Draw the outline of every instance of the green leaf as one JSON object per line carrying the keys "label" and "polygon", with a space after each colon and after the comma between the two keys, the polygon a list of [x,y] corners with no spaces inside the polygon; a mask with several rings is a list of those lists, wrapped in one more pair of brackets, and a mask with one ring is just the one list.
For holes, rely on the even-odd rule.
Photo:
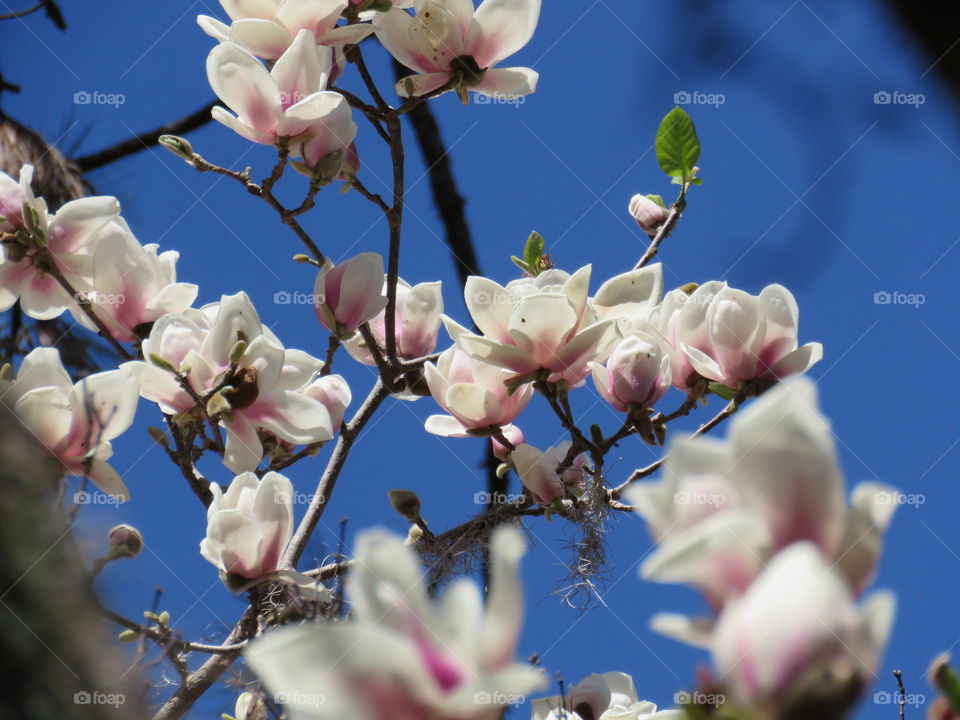
{"label": "green leaf", "polygon": [[692,119],[682,108],[676,106],[662,121],[658,130],[655,143],[658,162],[663,171],[670,177],[679,178],[681,183],[691,176],[700,156],[700,145]]}
{"label": "green leaf", "polygon": [[544,238],[534,230],[527,239],[524,249],[523,258],[531,273],[535,275],[539,270],[544,248]]}
{"label": "green leaf", "polygon": [[511,261],[527,274],[531,273],[531,269],[529,267],[526,262],[515,256],[511,256]]}
{"label": "green leaf", "polygon": [[662,208],[666,208],[666,205],[662,197],[662,196],[654,194],[650,194],[646,196],[646,197],[655,203]]}
{"label": "green leaf", "polygon": [[737,389],[726,386],[716,382],[711,382],[708,386],[709,391],[726,400],[731,400],[737,395]]}

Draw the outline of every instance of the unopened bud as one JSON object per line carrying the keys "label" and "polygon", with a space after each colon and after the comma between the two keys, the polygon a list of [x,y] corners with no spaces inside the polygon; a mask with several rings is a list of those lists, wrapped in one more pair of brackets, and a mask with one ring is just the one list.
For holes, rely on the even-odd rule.
{"label": "unopened bud", "polygon": [[159,614],[157,621],[159,625],[165,626],[169,625],[170,615],[168,611],[164,611]]}
{"label": "unopened bud", "polygon": [[169,448],[169,438],[163,430],[154,426],[149,426],[147,429],[150,436],[155,442],[165,448]]}
{"label": "unopened bud", "polygon": [[243,340],[240,340],[235,343],[230,352],[229,359],[231,364],[237,364],[247,350],[247,342]]}
{"label": "unopened bud", "polygon": [[304,264],[311,263],[311,259],[308,255],[300,253],[293,256],[293,260],[298,263]]}
{"label": "unopened bud", "polygon": [[173,373],[177,372],[175,367],[169,362],[157,355],[151,353],[148,358],[152,364],[162,369]]}
{"label": "unopened bud", "polygon": [[261,696],[257,694],[249,692],[244,692],[238,698],[235,707],[235,716],[236,720],[266,720],[268,715],[266,706]]}
{"label": "unopened bud", "polygon": [[680,286],[678,289],[688,295],[691,295],[699,286],[700,284],[693,282]]}
{"label": "unopened bud", "polygon": [[412,523],[415,523],[420,520],[421,505],[419,497],[413,491],[398,489],[388,491],[388,496],[391,504],[394,510],[403,517]]}
{"label": "unopened bud", "polygon": [[130,629],[122,631],[118,636],[118,639],[122,642],[132,642],[137,640],[141,636],[137,631]]}
{"label": "unopened bud", "polygon": [[110,558],[132,558],[136,556],[141,552],[143,545],[143,538],[139,531],[135,528],[126,524],[122,524],[114,527],[108,532],[109,554]]}
{"label": "unopened bud", "polygon": [[13,378],[13,366],[9,363],[4,363],[0,368],[0,381],[11,381]]}
{"label": "unopened bud", "polygon": [[195,153],[191,145],[186,139],[172,135],[161,135],[158,140],[159,144],[191,164]]}

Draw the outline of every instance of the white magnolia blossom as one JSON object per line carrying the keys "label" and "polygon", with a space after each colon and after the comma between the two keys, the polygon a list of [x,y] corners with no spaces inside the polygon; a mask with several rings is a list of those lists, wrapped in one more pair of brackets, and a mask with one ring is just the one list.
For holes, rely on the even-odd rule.
{"label": "white magnolia blossom", "polygon": [[119,500],[128,500],[129,493],[121,477],[107,461],[112,455],[111,441],[127,430],[133,421],[138,399],[136,378],[129,370],[121,369],[93,374],[74,384],[61,363],[59,352],[52,348],[36,348],[24,358],[13,380],[0,380],[0,399],[58,463],[62,472],[67,475],[86,477],[104,492]]}
{"label": "white magnolia blossom", "polygon": [[260,481],[251,471],[236,476],[225,493],[217,483],[211,483],[210,488],[213,498],[207,509],[207,535],[200,544],[200,554],[224,573],[254,579],[278,570],[280,559],[293,533],[293,486],[285,476],[275,472],[268,472]]}
{"label": "white magnolia blossom", "polygon": [[622,412],[627,412],[631,406],[651,407],[669,390],[671,383],[671,365],[669,353],[665,351],[660,338],[636,330],[618,341],[611,352],[605,366],[598,363],[590,363],[594,384],[597,390],[613,407]]}
{"label": "white magnolia blossom", "polygon": [[220,42],[235,42],[255,55],[268,60],[275,60],[283,55],[301,31],[308,31],[315,44],[332,47],[358,43],[373,32],[373,27],[366,23],[338,26],[338,22],[349,0],[225,0],[221,0],[221,4],[232,22],[228,25],[210,16],[201,15],[196,19],[203,31]]}
{"label": "white magnolia blossom", "polygon": [[[854,488],[850,508],[844,498],[844,484],[829,423],[818,411],[816,385],[804,378],[793,378],[767,392],[733,419],[727,441],[698,436],[673,443],[660,481],[639,484],[625,492],[627,498],[645,520],[658,546],[642,565],[642,576],[651,580],[692,584],[702,590],[715,608],[741,595],[760,573],[768,559],[779,550],[799,541],[811,542],[830,563],[834,562],[853,593],[860,593],[872,580],[884,533],[896,508],[896,491],[878,483],[861,483]],[[654,625],[662,631],[701,644],[710,626],[708,621],[690,621],[670,615],[657,617]]]}
{"label": "white magnolia blossom", "polygon": [[465,286],[465,302],[474,322],[483,334],[475,335],[449,318],[443,318],[448,332],[462,350],[476,359],[508,369],[518,374],[527,375],[542,369],[549,371],[549,381],[554,382],[563,379],[570,385],[578,385],[589,372],[589,362],[604,362],[614,342],[621,336],[615,320],[597,320],[588,304],[588,290],[591,268],[588,264],[572,275],[559,270],[547,270],[536,277],[512,281],[505,287],[483,277],[470,277]]}
{"label": "white magnolia blossom", "polygon": [[[399,277],[396,292],[395,325],[395,339],[398,356],[403,359],[417,359],[432,353],[436,347],[443,310],[442,284],[438,281],[422,283],[412,286]],[[343,344],[354,359],[366,365],[375,366],[374,358],[362,337],[357,335]],[[384,309],[369,322],[371,333],[382,349],[385,345],[386,331],[385,315],[386,309],[384,302]],[[382,294],[386,295],[386,280],[384,279]]]}
{"label": "white magnolia blossom", "polygon": [[[37,220],[32,233],[42,237],[53,263],[74,289],[80,291],[90,286],[93,265],[92,254],[95,240],[102,229],[119,216],[120,206],[115,197],[87,197],[67,202],[54,214],[49,214],[44,199],[35,197],[30,187],[34,167],[26,165],[21,169],[19,182],[0,172],[0,213],[5,217],[0,225],[9,233],[15,233],[25,226],[23,207],[30,207]],[[13,239],[0,245],[0,312],[7,310],[19,300],[24,314],[41,321],[56,318],[69,308],[77,306],[74,300],[44,265],[46,261],[32,244]]]}
{"label": "white magnolia blossom", "polygon": [[424,720],[495,720],[509,700],[545,686],[542,671],[514,660],[523,614],[522,588],[517,564],[525,550],[521,533],[515,528],[501,526],[491,537],[491,588],[485,605],[479,587],[467,580],[456,581],[436,604],[431,601],[422,582],[421,558],[399,538],[382,531],[367,531],[358,538],[355,564],[346,581],[346,594],[353,607],[351,622],[281,628],[251,643],[246,652],[247,661],[275,696],[289,701],[285,709],[291,720]]}
{"label": "white magnolia blossom", "polygon": [[331,50],[316,46],[312,34],[302,29],[293,42],[268,71],[254,55],[236,43],[225,42],[211,49],[206,65],[208,79],[214,92],[236,115],[216,106],[212,112],[214,118],[247,139],[257,143],[276,145],[279,141],[287,142],[292,158],[302,158],[302,165],[320,182],[328,182],[339,176],[345,164],[355,155],[352,146],[357,130],[349,105],[343,95],[325,90],[331,70]]}
{"label": "white magnolia blossom", "polygon": [[524,96],[535,91],[539,75],[531,69],[521,67],[490,69],[525,46],[531,38],[538,22],[541,4],[540,0],[484,0],[475,11],[472,0],[415,0],[415,15],[400,10],[378,14],[374,23],[377,37],[381,43],[398,61],[418,74],[403,79],[397,83],[396,90],[402,97],[426,95],[449,84],[451,89],[466,89],[485,95],[504,97]]}
{"label": "white magnolia blossom", "polygon": [[687,716],[683,710],[657,711],[656,704],[639,699],[632,677],[622,672],[607,672],[602,674],[590,675],[568,689],[564,696],[556,696],[532,700],[532,720],[684,720]]}
{"label": "white magnolia blossom", "polygon": [[[241,292],[198,310],[164,316],[155,323],[150,335],[141,345],[146,361],[134,361],[125,365],[136,373],[140,383],[140,393],[144,398],[158,403],[164,412],[174,414],[190,411],[196,405],[193,396],[183,388],[170,368],[184,376],[195,394],[206,400],[208,411],[219,417],[227,433],[224,463],[235,474],[255,470],[263,457],[263,445],[257,431],[265,431],[291,446],[331,440],[335,430],[329,409],[320,401],[303,391],[312,383],[323,366],[323,362],[299,350],[285,349],[275,335],[262,325],[258,315],[247,295]],[[334,414],[343,412],[339,401],[335,400]]]}
{"label": "white magnolia blossom", "polygon": [[662,297],[664,283],[661,263],[657,263],[618,275],[604,282],[589,303],[596,318],[602,320],[624,318],[634,329],[650,332],[650,321],[655,315]]}
{"label": "white magnolia blossom", "polygon": [[345,411],[352,401],[352,393],[345,379],[339,375],[332,374],[319,377],[303,387],[301,391],[304,395],[320,402],[324,405],[330,415],[331,425],[334,431],[338,430],[343,422]]}
{"label": "white magnolia blossom", "polygon": [[825,700],[836,697],[840,703],[848,701],[850,684],[856,687],[871,682],[876,674],[895,614],[895,598],[885,590],[875,593],[859,607],[855,605],[847,581],[811,542],[799,542],[779,552],[743,596],[729,603],[720,616],[710,645],[718,675],[735,700],[759,708],[783,708],[796,698],[815,697]]}
{"label": "white magnolia blossom", "polygon": [[666,334],[672,338],[677,352],[682,354],[691,369],[707,379],[736,388],[742,382],[757,380],[775,381],[788,376],[805,372],[822,358],[822,344],[814,343],[798,346],[799,311],[793,295],[781,285],[769,285],[757,297],[729,287],[724,283],[713,281],[700,286],[684,301],[677,295],[673,300],[682,302],[682,309],[669,315],[667,322],[676,324],[666,329]]}
{"label": "white magnolia blossom", "polygon": [[450,415],[432,415],[426,420],[425,429],[432,434],[451,437],[467,437],[471,431],[481,430],[495,426],[502,428],[511,424],[526,406],[533,395],[533,388],[528,384],[510,395],[504,381],[512,375],[502,368],[473,359],[455,346],[441,353],[436,363],[428,363],[424,365],[425,378],[433,398]]}
{"label": "white magnolia blossom", "polygon": [[559,467],[563,463],[572,444],[569,440],[542,451],[526,443],[519,444],[510,452],[509,457],[523,485],[539,505],[549,507],[555,500],[564,498],[568,489],[575,492],[580,490],[583,482],[587,458],[584,453],[578,454],[562,474],[557,472]]}
{"label": "white magnolia blossom", "polygon": [[[196,298],[199,289],[196,285],[176,282],[176,265],[179,255],[175,250],[159,253],[157,244],[141,245],[122,222],[111,222],[95,244],[93,252],[91,289],[86,293],[98,318],[102,320],[115,339],[126,342],[134,341],[149,329],[150,325],[165,314],[184,312]],[[71,309],[76,321],[93,331],[98,329],[86,314],[77,309]]]}

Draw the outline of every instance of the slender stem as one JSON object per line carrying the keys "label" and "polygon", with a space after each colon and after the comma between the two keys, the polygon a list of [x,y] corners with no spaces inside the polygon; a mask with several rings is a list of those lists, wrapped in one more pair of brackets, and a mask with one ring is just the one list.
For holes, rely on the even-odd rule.
{"label": "slender stem", "polygon": [[180,640],[170,628],[162,629],[138,623],[106,608],[101,608],[101,612],[112,621],[121,626],[143,634],[157,642],[164,642],[173,641],[173,646],[182,652],[197,652],[209,654],[221,654],[240,653],[247,643],[243,642],[228,645],[211,645]]}
{"label": "slender stem", "polygon": [[369,350],[379,371],[380,376],[380,380],[388,390],[392,392],[397,389],[396,384],[394,379],[395,375],[390,365],[386,360],[376,339],[373,335],[368,323],[366,323],[358,328],[358,330]]}
{"label": "slender stem", "polygon": [[387,213],[387,218],[390,232],[389,242],[387,284],[387,304],[385,312],[386,349],[387,359],[393,366],[397,364],[396,333],[396,300],[399,275],[399,263],[404,200],[404,153],[401,121],[397,115],[387,120],[387,126],[391,139],[391,157],[393,165],[393,205]]}
{"label": "slender stem", "polygon": [[336,446],[303,518],[286,549],[280,565],[287,567],[295,567],[306,548],[308,542],[326,508],[351,449],[361,431],[385,399],[389,396],[389,392],[382,382],[378,381],[365,401],[346,427],[341,430]]}
{"label": "slender stem", "polygon": [[14,12],[6,14],[0,14],[0,20],[5,20],[21,18],[29,15],[44,7],[44,4],[41,2],[36,5],[26,10]]}
{"label": "slender stem", "polygon": [[643,267],[655,257],[663,240],[670,235],[680,217],[681,211],[677,204],[674,204],[671,209],[666,219],[653,238],[646,251],[634,267],[634,269],[639,269]]}
{"label": "slender stem", "polygon": [[331,374],[334,357],[341,344],[339,337],[333,334],[331,334],[328,340],[328,345],[325,357],[324,365],[320,373],[322,377]]}

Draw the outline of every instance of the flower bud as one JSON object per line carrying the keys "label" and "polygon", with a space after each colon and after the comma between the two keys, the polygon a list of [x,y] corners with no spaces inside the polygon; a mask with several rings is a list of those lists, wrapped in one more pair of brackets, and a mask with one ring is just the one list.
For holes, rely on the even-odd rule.
{"label": "flower bud", "polygon": [[191,145],[186,139],[177,136],[166,134],[159,137],[158,141],[160,145],[186,161],[192,163],[195,154]]}
{"label": "flower bud", "polygon": [[142,536],[136,528],[126,524],[122,524],[114,527],[108,532],[108,541],[110,549],[109,554],[111,558],[132,558],[139,554],[143,546],[143,540]]}
{"label": "flower bud", "polygon": [[396,489],[388,491],[388,496],[392,507],[397,513],[412,523],[417,523],[421,517],[421,505],[419,497],[412,491],[400,489]]}
{"label": "flower bud", "polygon": [[266,720],[267,716],[267,709],[262,697],[257,694],[249,692],[244,692],[238,697],[235,707],[235,716],[236,720]]}
{"label": "flower bud", "polygon": [[655,235],[669,215],[669,211],[648,196],[637,194],[631,200],[629,204],[629,213],[635,219],[642,230],[649,235]]}

